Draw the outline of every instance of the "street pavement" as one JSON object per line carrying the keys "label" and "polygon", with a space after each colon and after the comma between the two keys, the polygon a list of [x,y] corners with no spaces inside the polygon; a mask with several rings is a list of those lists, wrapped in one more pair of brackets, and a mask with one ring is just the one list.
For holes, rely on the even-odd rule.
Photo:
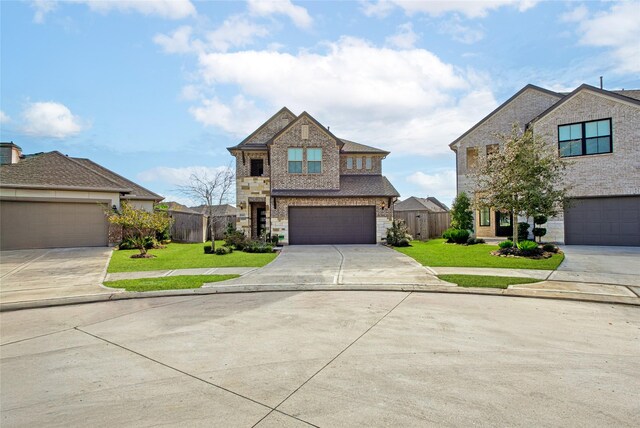
{"label": "street pavement", "polygon": [[637,397],[640,392],[640,312],[637,307],[554,300],[518,299],[489,296],[396,292],[309,292],[251,293],[141,299],[1,312],[0,380],[1,425],[9,427],[138,426],[170,425],[243,427],[472,426],[529,426],[640,427]]}

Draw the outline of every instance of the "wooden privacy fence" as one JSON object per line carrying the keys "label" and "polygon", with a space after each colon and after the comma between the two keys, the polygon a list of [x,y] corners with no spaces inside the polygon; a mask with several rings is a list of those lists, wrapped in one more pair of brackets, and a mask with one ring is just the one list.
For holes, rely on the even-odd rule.
{"label": "wooden privacy fence", "polygon": [[409,233],[417,240],[425,240],[429,239],[440,238],[445,230],[450,227],[450,216],[449,212],[441,212],[435,213],[427,211],[395,211],[394,215],[396,219],[404,220],[407,225]]}
{"label": "wooden privacy fence", "polygon": [[200,243],[205,242],[205,238],[207,235],[207,216],[197,213],[193,213],[181,211],[168,210],[169,216],[174,220],[171,229],[171,236],[173,241],[188,243]]}

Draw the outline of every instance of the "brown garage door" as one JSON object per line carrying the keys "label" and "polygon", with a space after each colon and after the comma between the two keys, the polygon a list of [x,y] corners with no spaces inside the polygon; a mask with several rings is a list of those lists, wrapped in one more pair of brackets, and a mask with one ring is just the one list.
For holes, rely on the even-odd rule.
{"label": "brown garage door", "polygon": [[68,247],[97,246],[106,246],[108,241],[108,226],[104,212],[104,207],[96,203],[76,203],[1,201],[0,206],[0,248],[4,250],[18,249]]}
{"label": "brown garage door", "polygon": [[572,199],[570,205],[565,212],[565,243],[575,245],[599,245],[640,246],[640,196],[624,197],[590,198]]}
{"label": "brown garage door", "polygon": [[375,206],[352,206],[350,207],[289,207],[289,244],[376,244],[376,229]]}

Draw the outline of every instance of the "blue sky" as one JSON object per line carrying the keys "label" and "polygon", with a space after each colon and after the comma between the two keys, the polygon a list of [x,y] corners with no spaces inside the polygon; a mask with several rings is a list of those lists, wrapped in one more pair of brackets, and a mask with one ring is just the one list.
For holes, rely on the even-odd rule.
{"label": "blue sky", "polygon": [[296,113],[307,111],[341,137],[392,151],[382,166],[386,174],[405,199],[409,196],[435,196],[449,204],[455,194],[455,157],[448,144],[527,83],[566,92],[585,82],[597,86],[602,75],[606,89],[640,89],[640,2],[518,1],[505,0],[444,2],[434,1],[236,1],[232,2],[175,0],[75,1],[13,1],[0,3],[1,37],[0,139],[20,145],[26,153],[56,150],[77,157],[89,158],[173,200],[189,202],[175,190],[195,170],[220,168],[233,160],[225,148],[236,144],[284,105]]}

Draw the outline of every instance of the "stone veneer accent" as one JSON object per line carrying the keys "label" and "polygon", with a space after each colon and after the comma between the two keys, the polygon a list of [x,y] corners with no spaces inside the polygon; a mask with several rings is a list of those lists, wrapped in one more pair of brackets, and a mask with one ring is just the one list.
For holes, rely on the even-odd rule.
{"label": "stone veneer accent", "polygon": [[[385,197],[361,197],[339,198],[301,198],[277,197],[275,203],[275,207],[272,207],[271,216],[271,230],[273,234],[283,235],[282,243],[288,244],[288,206],[376,206],[376,239],[378,243],[383,242],[382,239],[386,237],[387,228],[391,227],[393,216],[392,210],[389,206],[389,198]],[[384,203],[385,209],[381,208]]]}
{"label": "stone veneer accent", "polygon": [[[378,175],[382,174],[382,161],[385,156],[370,154],[340,154],[340,175],[371,175],[373,174]],[[353,169],[347,169],[347,157],[353,157]],[[368,170],[366,168],[366,157],[372,157],[372,168]],[[356,158],[362,158],[362,169],[356,169]]]}
{"label": "stone veneer accent", "polygon": [[236,180],[236,203],[239,210],[236,224],[236,228],[243,231],[247,237],[252,237],[251,222],[252,215],[251,210],[252,206],[248,198],[257,198],[264,199],[267,218],[267,231],[270,227],[270,180],[266,177],[243,177]]}
{"label": "stone veneer accent", "polygon": [[[320,127],[308,118],[304,116],[272,142],[271,148],[271,172],[272,188],[277,189],[339,189],[340,184],[339,177],[339,152],[337,143],[324,128]],[[307,174],[306,150],[303,151],[302,174],[289,174],[288,169],[288,148],[322,148],[322,172],[318,174]],[[304,141],[301,137],[301,129],[303,125],[309,125],[309,138]]]}

